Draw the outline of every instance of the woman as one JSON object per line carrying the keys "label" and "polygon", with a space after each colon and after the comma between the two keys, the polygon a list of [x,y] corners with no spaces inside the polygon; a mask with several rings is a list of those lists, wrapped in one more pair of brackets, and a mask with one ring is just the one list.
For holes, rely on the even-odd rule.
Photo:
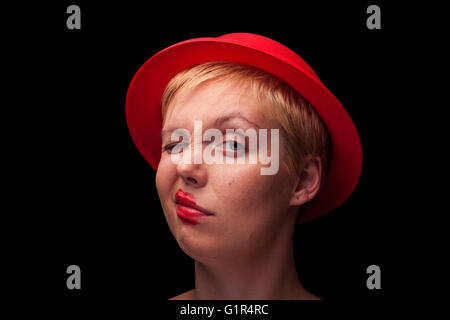
{"label": "woman", "polygon": [[[240,33],[227,35],[217,38],[204,38],[188,40],[165,49],[150,59],[136,74],[130,86],[127,97],[127,120],[133,140],[142,154],[157,172],[156,184],[162,207],[170,229],[182,250],[195,261],[195,288],[172,299],[320,299],[303,287],[298,278],[294,262],[293,237],[295,225],[319,217],[340,205],[354,189],[359,178],[362,161],[361,144],[355,126],[343,107],[323,85],[309,66],[293,52],[273,40],[257,35]],[[202,156],[211,156],[222,161],[206,161]],[[252,148],[251,137],[256,137],[258,148]],[[276,169],[267,174],[262,174],[268,166]],[[261,157],[261,150],[266,147],[266,154],[271,157]],[[209,136],[207,132],[215,132],[214,139]]]}

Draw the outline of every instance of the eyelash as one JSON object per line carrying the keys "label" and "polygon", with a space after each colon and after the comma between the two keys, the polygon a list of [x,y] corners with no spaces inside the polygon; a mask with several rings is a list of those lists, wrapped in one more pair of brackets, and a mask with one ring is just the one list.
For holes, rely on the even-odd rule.
{"label": "eyelash", "polygon": [[[230,150],[233,151],[239,151],[243,149],[246,150],[245,145],[242,144],[234,140],[227,140],[222,143],[225,144],[229,142],[232,142],[238,145],[239,146],[241,146],[241,148],[234,150]],[[179,142],[175,143],[171,143],[164,146],[163,149],[164,151],[168,151],[172,150],[172,148],[176,146]]]}
{"label": "eyelash", "polygon": [[166,151],[171,150],[174,146],[178,144],[179,143],[171,143],[173,144],[168,144],[163,147],[163,150]]}
{"label": "eyelash", "polygon": [[239,147],[240,146],[244,148],[240,148],[236,150],[231,150],[234,151],[239,151],[246,148],[245,147],[243,144],[242,144],[234,140],[228,140],[223,143],[226,144],[227,142],[231,142],[235,144]]}

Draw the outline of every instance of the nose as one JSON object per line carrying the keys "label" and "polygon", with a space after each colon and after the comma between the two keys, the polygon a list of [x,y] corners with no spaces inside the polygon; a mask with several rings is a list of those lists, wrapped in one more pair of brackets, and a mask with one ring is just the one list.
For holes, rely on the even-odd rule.
{"label": "nose", "polygon": [[178,174],[183,180],[187,184],[196,187],[202,187],[206,182],[206,173],[204,169],[201,164],[189,164],[181,162],[177,165],[177,170]]}
{"label": "nose", "polygon": [[207,176],[206,169],[203,163],[195,163],[195,161],[180,161],[177,165],[177,173],[183,180],[186,184],[195,187],[201,187],[206,184]]}

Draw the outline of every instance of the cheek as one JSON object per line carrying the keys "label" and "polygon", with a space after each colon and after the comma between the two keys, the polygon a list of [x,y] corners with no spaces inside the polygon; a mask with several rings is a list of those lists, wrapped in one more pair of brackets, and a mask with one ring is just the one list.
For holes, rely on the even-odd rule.
{"label": "cheek", "polygon": [[237,166],[223,167],[218,166],[214,171],[210,173],[209,180],[214,192],[218,199],[225,207],[233,208],[233,212],[240,214],[246,211],[246,215],[252,212],[272,210],[275,206],[271,204],[279,205],[280,195],[285,196],[284,187],[285,183],[282,178],[277,175],[269,176],[264,176],[260,174],[260,166],[254,165],[247,165],[241,167]]}
{"label": "cheek", "polygon": [[175,217],[169,214],[173,205],[171,195],[172,188],[177,178],[176,173],[176,169],[171,161],[167,161],[163,156],[161,159],[157,169],[155,180],[156,187],[161,205],[165,218],[172,233],[175,237]]}
{"label": "cheek", "polygon": [[155,181],[156,186],[159,197],[162,203],[166,200],[167,197],[170,197],[170,194],[169,194],[171,186],[176,179],[176,171],[173,164],[164,156],[160,160],[157,170],[156,174]]}
{"label": "cheek", "polygon": [[156,172],[155,181],[156,187],[160,198],[161,198],[163,189],[165,188],[164,183],[165,179],[163,179],[164,175],[164,166],[163,166],[161,161],[160,161]]}
{"label": "cheek", "polygon": [[214,234],[210,239],[212,243],[222,243],[221,250],[228,252],[223,254],[230,255],[261,250],[271,242],[277,234],[274,227],[280,225],[286,217],[283,212],[287,212],[288,204],[286,197],[287,191],[283,177],[273,176],[262,176],[258,167],[239,168],[237,166],[230,168],[222,168],[220,173],[214,172],[209,181],[216,198],[216,208],[220,214],[220,224],[214,227]]}

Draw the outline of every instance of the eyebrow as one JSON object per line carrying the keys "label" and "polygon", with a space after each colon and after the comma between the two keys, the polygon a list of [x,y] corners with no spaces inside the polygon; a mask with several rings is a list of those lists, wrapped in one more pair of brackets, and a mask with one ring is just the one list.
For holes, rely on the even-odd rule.
{"label": "eyebrow", "polygon": [[[226,122],[235,119],[240,119],[249,123],[257,127],[258,129],[261,128],[259,125],[249,120],[239,112],[232,112],[232,113],[218,117],[214,122],[213,125],[214,128],[218,127],[222,125]],[[172,129],[173,130],[167,129],[165,130],[161,130],[161,137],[165,134],[170,132],[174,130]]]}

